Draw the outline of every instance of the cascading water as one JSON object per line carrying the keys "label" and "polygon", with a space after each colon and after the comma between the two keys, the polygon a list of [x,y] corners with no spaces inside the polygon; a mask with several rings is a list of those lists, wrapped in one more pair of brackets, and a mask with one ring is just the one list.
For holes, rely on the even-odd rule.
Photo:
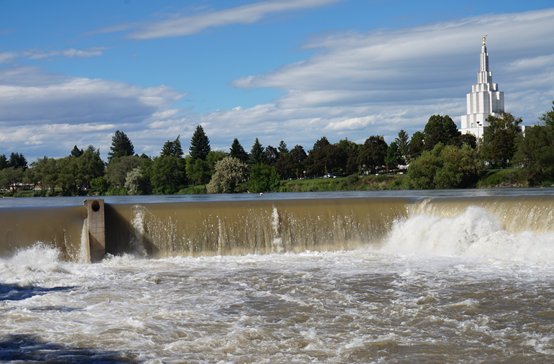
{"label": "cascading water", "polygon": [[[67,212],[47,221],[50,226],[17,231],[22,242],[15,251],[0,258],[0,362],[138,362],[143,363],[172,362],[202,363],[213,362],[285,363],[294,362],[373,363],[441,362],[551,362],[554,355],[554,336],[552,330],[554,289],[553,222],[554,197],[548,195],[537,198],[439,198],[421,202],[416,199],[373,198],[282,201],[265,201],[116,205],[106,207],[107,246],[111,254],[97,264],[81,264],[67,260],[66,246],[76,234],[70,229],[54,235],[50,230]],[[0,228],[7,230],[0,242],[13,242],[13,227],[29,217],[28,210],[0,214]],[[72,219],[85,243],[82,215]],[[43,236],[54,236],[40,244],[24,245]],[[142,245],[149,259],[138,254]],[[47,211],[49,217],[58,211]]]}
{"label": "cascading water", "polygon": [[131,222],[133,233],[130,241],[130,245],[133,252],[139,256],[146,257],[147,255],[143,240],[146,233],[145,228],[145,209],[141,206],[137,205],[133,207],[134,216]]}
{"label": "cascading water", "polygon": [[271,220],[273,231],[273,239],[272,244],[273,250],[271,251],[278,253],[282,253],[284,250],[281,235],[281,223],[279,213],[276,207],[273,205]]}
{"label": "cascading water", "polygon": [[536,232],[530,231],[516,232],[507,230],[496,215],[481,207],[469,207],[459,215],[447,216],[438,216],[419,212],[395,223],[382,248],[385,251],[395,254],[405,254],[427,256],[459,256],[479,258],[489,258],[537,262],[554,262],[554,232]]}
{"label": "cascading water", "polygon": [[85,218],[83,221],[83,225],[82,227],[80,239],[81,245],[80,244],[79,262],[82,263],[86,263],[91,261],[90,258],[89,237],[88,220]]}

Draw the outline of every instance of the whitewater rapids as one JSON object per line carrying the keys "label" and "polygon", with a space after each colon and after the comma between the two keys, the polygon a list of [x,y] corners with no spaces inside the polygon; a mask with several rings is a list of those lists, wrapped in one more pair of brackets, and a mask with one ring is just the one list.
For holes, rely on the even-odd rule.
{"label": "whitewater rapids", "polygon": [[554,235],[550,232],[510,231],[504,229],[497,217],[480,208],[471,207],[453,217],[419,214],[396,221],[382,244],[349,251],[288,253],[235,256],[181,257],[146,259],[139,254],[109,257],[99,264],[85,264],[63,261],[56,249],[38,244],[0,260],[0,360],[27,361],[39,360],[68,362],[225,363],[361,362],[367,363],[450,362],[552,362],[554,358]]}

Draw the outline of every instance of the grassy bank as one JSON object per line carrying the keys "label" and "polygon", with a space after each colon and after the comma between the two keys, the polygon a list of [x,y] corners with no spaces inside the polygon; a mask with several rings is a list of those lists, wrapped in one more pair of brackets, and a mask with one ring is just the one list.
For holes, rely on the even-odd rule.
{"label": "grassy bank", "polygon": [[327,178],[307,179],[283,181],[280,186],[279,192],[312,192],[335,191],[351,191],[374,190],[396,190],[403,189],[406,177],[405,175],[373,175],[369,176],[354,176],[335,178]]}

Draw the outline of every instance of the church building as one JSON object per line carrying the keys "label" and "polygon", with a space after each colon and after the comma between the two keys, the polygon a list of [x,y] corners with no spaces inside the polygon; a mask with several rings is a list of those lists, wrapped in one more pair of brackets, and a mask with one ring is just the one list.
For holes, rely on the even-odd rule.
{"label": "church building", "polygon": [[484,128],[488,126],[487,117],[491,115],[498,117],[504,110],[504,93],[498,90],[498,85],[492,82],[492,73],[489,69],[489,61],[486,44],[486,35],[482,37],[482,43],[480,57],[480,69],[477,75],[477,83],[472,86],[471,92],[467,94],[467,114],[461,117],[461,134],[474,134],[478,139],[483,137]]}

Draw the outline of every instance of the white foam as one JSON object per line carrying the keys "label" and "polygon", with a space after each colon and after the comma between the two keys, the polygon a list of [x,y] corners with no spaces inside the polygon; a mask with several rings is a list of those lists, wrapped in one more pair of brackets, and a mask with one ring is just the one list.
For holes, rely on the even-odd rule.
{"label": "white foam", "polygon": [[545,263],[554,263],[554,233],[535,233],[531,232],[511,233],[504,229],[495,215],[482,208],[476,207],[469,207],[462,214],[452,217],[444,217],[420,214],[396,222],[381,250],[394,254],[422,256],[455,256],[497,259],[528,262]]}

